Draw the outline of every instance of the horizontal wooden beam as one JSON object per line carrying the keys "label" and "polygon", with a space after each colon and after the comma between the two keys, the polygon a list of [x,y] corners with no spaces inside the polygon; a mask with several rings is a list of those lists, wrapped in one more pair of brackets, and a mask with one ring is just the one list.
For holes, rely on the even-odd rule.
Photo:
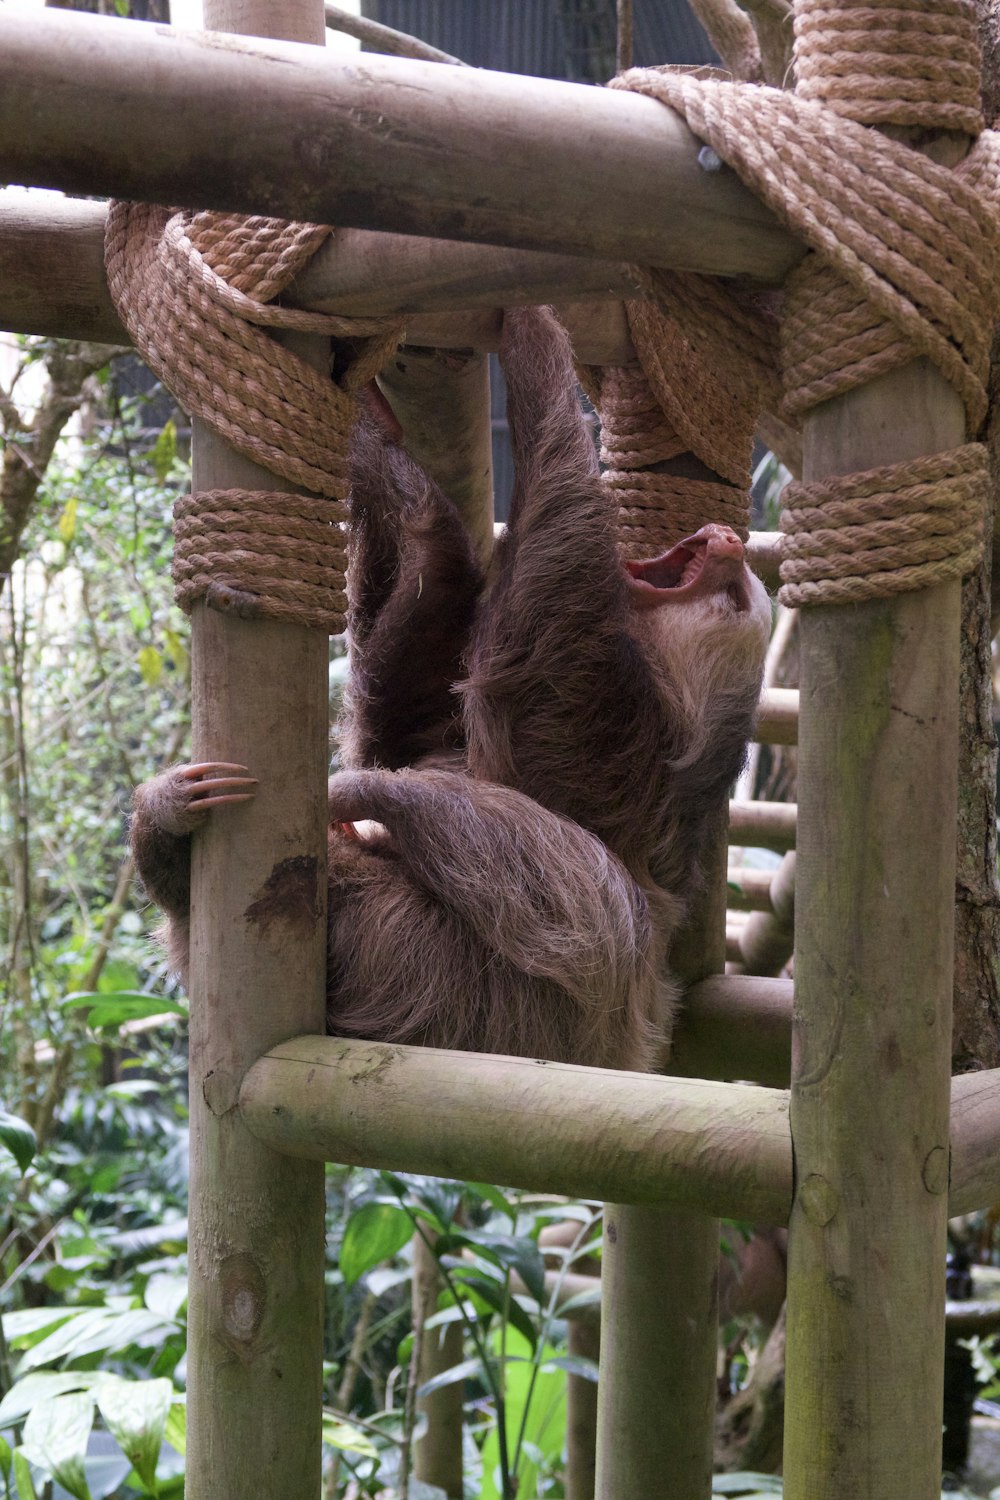
{"label": "horizontal wooden beam", "polygon": [[[279,1154],[462,1178],[476,1176],[525,1188],[630,1202],[670,1201],[682,1207],[764,1223],[785,1223],[791,1198],[792,1163],[787,1121],[788,1095],[782,1088],[577,1068],[551,1063],[307,1036],[280,1045],[256,1063],[244,1079],[239,1103],[248,1128]],[[717,976],[692,989],[678,1028],[673,1063],[681,1069],[704,1064],[745,1077],[787,1077],[788,1022],[792,987],[790,981]],[[1000,1069],[959,1076],[952,1080],[950,1216],[974,1212],[1000,1199]]]}
{"label": "horizontal wooden beam", "polygon": [[769,912],[773,910],[771,899],[771,884],[774,870],[743,866],[730,866],[727,872],[727,905],[730,910],[745,912],[758,911]]}
{"label": "horizontal wooden beam", "polygon": [[787,979],[715,975],[693,986],[684,996],[670,1053],[670,1070],[686,1077],[721,1080],[741,1079],[776,1088],[787,1088],[790,1076],[793,983]]}
{"label": "horizontal wooden beam", "polygon": [[[619,299],[638,293],[637,281],[625,265],[585,258],[346,228],[330,238],[282,297],[290,305],[348,316],[389,316],[403,318],[409,344],[489,350],[499,347],[502,306],[557,302],[581,361],[598,364],[627,362],[634,354]],[[129,342],[106,287],[103,251],[107,204],[51,192],[0,191],[0,327],[12,332],[119,343]]]}
{"label": "horizontal wooden beam", "polygon": [[1000,1070],[987,1070],[958,1076],[951,1080],[951,1150],[949,1216],[957,1216],[991,1207],[1000,1201]]}
{"label": "horizontal wooden beam", "polygon": [[307,1036],[277,1046],[251,1068],[242,1085],[239,1107],[249,1128],[276,1151],[292,1156],[501,1183],[623,1203],[670,1201],[681,1207],[761,1222],[785,1222],[791,1202],[792,1166],[786,1093],[752,1086],[572,1067],[555,1063]]}
{"label": "horizontal wooden beam", "polygon": [[778,285],[802,253],[801,247],[728,168],[699,164],[700,144],[677,115],[647,97],[588,86],[365,54],[346,60],[307,46],[241,38],[53,10],[36,15],[0,9],[0,156],[6,181],[87,194],[267,214],[316,222],[747,276]]}
{"label": "horizontal wooden beam", "polygon": [[799,695],[797,689],[774,687],[765,687],[761,698],[754,738],[761,743],[787,745],[796,745],[798,740]]}
{"label": "horizontal wooden beam", "polygon": [[729,804],[729,845],[766,848],[784,854],[796,847],[797,804],[763,801],[734,801]]}

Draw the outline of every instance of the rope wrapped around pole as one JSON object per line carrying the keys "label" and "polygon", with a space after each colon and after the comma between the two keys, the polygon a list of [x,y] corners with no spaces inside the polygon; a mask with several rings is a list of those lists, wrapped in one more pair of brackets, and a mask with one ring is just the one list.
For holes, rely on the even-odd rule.
{"label": "rope wrapped around pole", "polygon": [[[355,393],[373,376],[400,339],[400,325],[376,319],[347,319],[282,307],[273,301],[332,232],[329,227],[210,212],[187,214],[148,205],[117,202],[110,206],[106,237],[106,264],[112,297],[142,357],[188,412],[201,418],[236,450],[307,493],[226,491],[186,497],[176,508],[174,571],[178,602],[188,610],[197,597],[245,616],[291,620],[336,634],[344,628],[347,448],[355,414]],[[347,336],[356,341],[354,356],[339,386],[268,335],[268,329]]]}

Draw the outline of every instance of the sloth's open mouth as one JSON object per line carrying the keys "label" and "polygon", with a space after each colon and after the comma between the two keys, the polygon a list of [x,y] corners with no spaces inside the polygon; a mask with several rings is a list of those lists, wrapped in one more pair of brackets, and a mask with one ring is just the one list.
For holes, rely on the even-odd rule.
{"label": "sloth's open mouth", "polygon": [[712,524],[680,542],[668,551],[653,559],[625,562],[634,604],[640,607],[652,607],[666,603],[679,603],[710,595],[725,594],[736,611],[750,608],[743,542],[729,527]]}

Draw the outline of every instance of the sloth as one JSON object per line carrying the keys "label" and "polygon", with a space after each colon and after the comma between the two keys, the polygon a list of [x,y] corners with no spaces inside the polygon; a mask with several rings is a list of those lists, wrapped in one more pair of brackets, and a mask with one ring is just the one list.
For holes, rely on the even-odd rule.
{"label": "sloth", "polygon": [[[327,1026],[336,1035],[646,1071],[662,1061],[676,1005],[668,948],[699,878],[706,831],[743,761],[759,695],[770,620],[768,594],[747,568],[743,545],[732,529],[711,523],[655,559],[624,562],[576,385],[568,339],[548,309],[507,311],[500,345],[516,474],[509,519],[485,578],[456,509],[370,410],[357,423],[351,450],[350,664],[338,771],[329,782]],[[190,844],[195,827],[225,805],[267,793],[241,765],[215,762],[172,768],[136,790],[130,836],[140,878],[165,915],[168,951],[182,979],[187,965]]]}

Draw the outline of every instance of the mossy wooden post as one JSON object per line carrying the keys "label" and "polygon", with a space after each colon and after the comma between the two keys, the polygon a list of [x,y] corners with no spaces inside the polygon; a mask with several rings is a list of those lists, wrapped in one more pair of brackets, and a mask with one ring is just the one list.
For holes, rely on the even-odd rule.
{"label": "mossy wooden post", "polygon": [[[717,1349],[717,1291],[719,1220],[667,1206],[605,1205],[596,1491],[597,1500],[631,1500],[665,1493],[668,1482],[670,1500],[707,1500],[711,1488]],[[724,812],[721,808],[703,894],[671,956],[672,971],[687,985],[725,969],[725,863]]]}
{"label": "mossy wooden post", "polygon": [[[326,771],[328,730],[327,639],[305,627],[243,620],[198,605],[193,618],[194,757],[247,763],[261,782],[255,802],[221,811],[196,837],[192,872],[190,1314],[187,1496],[192,1500],[297,1500],[320,1493],[324,1238],[322,1165],[279,1158],[247,1132],[235,1105],[242,1074],[269,1045],[298,1032],[324,1029]],[[207,0],[206,24],[217,29],[292,31],[301,40],[323,41],[323,3]],[[280,488],[283,483],[231,451],[200,424],[194,426],[194,488]],[[310,358],[305,340],[297,351]]]}
{"label": "mossy wooden post", "polygon": [[[960,585],[957,581],[887,600],[802,610],[792,1123],[798,1187],[790,1223],[785,1488],[789,1500],[938,1500],[940,1485],[955,840]],[[964,440],[964,411],[950,387],[921,360],[817,408],[805,429],[805,479],[870,468],[957,446]]]}

